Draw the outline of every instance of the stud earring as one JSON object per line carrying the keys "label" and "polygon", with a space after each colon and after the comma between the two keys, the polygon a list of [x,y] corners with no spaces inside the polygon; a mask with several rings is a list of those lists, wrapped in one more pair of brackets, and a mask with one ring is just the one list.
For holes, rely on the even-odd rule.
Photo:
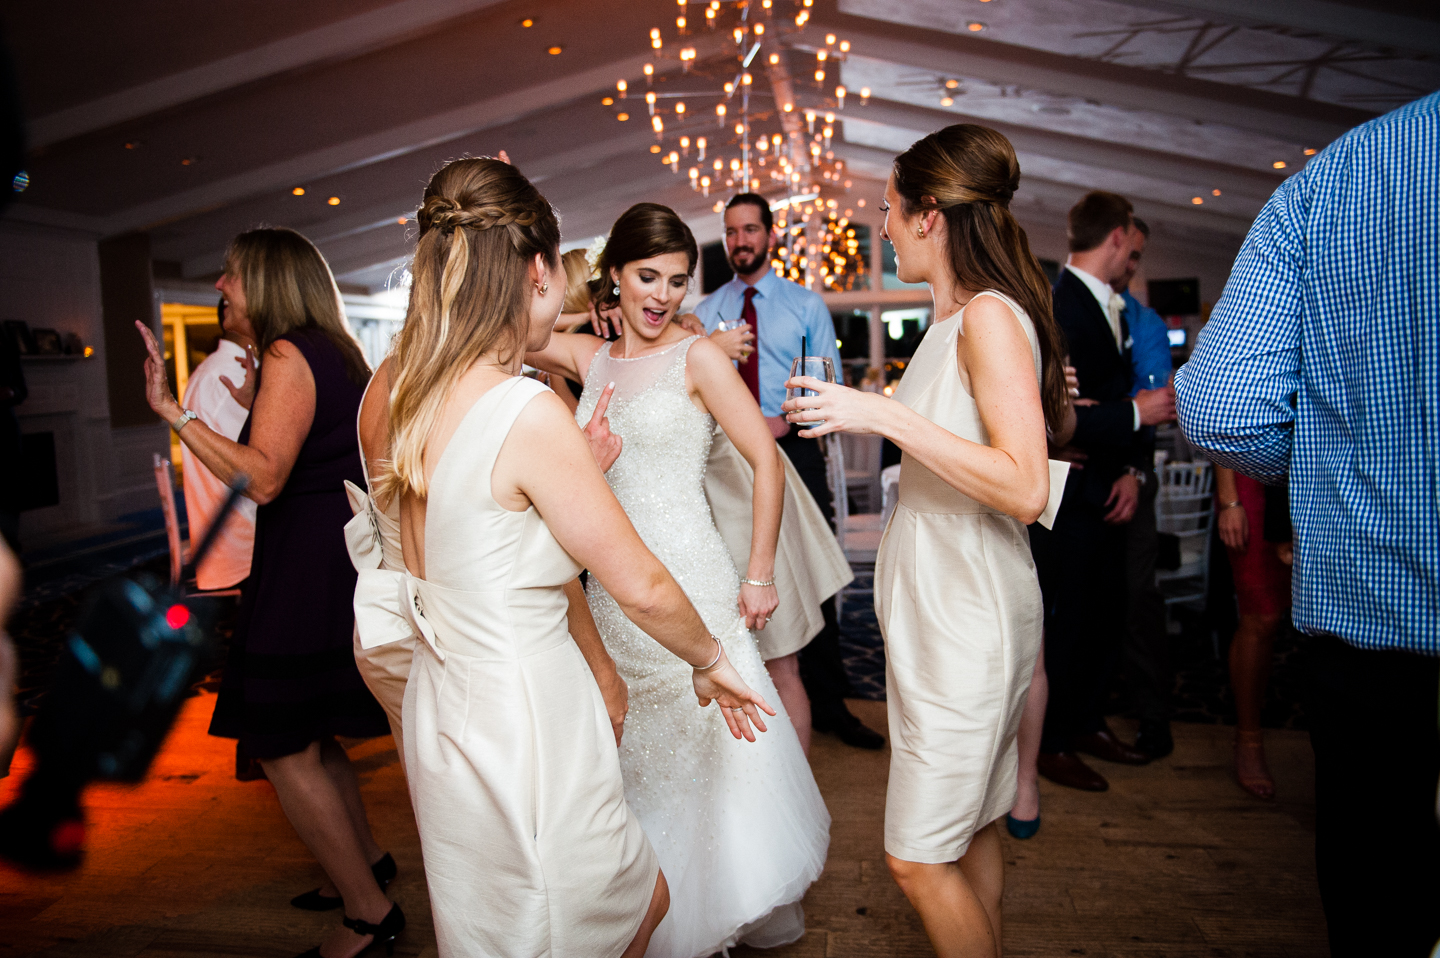
{"label": "stud earring", "polygon": [[540,295],[544,295],[548,293],[549,286],[548,282],[542,285],[540,284],[535,284],[538,291]]}
{"label": "stud earring", "polygon": [[924,238],[925,235],[924,230],[922,225],[917,228],[917,234],[920,238]]}

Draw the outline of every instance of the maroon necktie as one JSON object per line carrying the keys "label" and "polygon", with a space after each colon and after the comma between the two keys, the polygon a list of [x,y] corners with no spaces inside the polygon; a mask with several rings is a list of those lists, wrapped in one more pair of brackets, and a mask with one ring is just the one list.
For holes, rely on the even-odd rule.
{"label": "maroon necktie", "polygon": [[758,341],[758,328],[756,312],[753,301],[757,291],[754,287],[747,287],[744,293],[744,303],[741,314],[741,319],[752,327],[756,338],[751,344],[753,353],[739,365],[739,371],[742,379],[758,403],[760,402]]}

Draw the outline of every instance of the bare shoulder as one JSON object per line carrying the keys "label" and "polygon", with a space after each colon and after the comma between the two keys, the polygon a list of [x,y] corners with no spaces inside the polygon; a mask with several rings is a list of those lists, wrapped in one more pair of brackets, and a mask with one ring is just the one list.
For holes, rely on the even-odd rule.
{"label": "bare shoulder", "polygon": [[721,347],[706,336],[701,336],[692,342],[688,348],[686,362],[692,369],[702,372],[717,371],[723,366],[733,371],[732,362],[728,355]]}
{"label": "bare shoulder", "polygon": [[517,430],[543,437],[550,443],[571,430],[578,434],[579,429],[569,409],[553,391],[547,388],[539,392],[525,404],[515,421],[512,431]]}

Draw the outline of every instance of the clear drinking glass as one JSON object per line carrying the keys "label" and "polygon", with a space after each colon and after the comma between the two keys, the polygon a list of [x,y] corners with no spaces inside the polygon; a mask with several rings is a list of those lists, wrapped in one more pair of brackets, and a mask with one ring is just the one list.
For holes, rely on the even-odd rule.
{"label": "clear drinking glass", "polygon": [[[792,363],[790,377],[807,376],[829,383],[836,382],[833,364],[829,358],[818,356],[795,357]],[[818,395],[814,389],[787,388],[787,400]],[[807,428],[821,425],[825,420],[819,420],[812,422],[804,422],[796,424]]]}
{"label": "clear drinking glass", "polygon": [[716,327],[718,331],[727,331],[739,328],[745,324],[743,317],[729,320],[723,319],[719,320]]}

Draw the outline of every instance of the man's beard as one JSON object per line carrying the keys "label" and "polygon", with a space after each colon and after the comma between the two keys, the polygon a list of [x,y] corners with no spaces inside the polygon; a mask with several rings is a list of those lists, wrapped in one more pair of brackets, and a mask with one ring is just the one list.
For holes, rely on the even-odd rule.
{"label": "man's beard", "polygon": [[730,265],[737,274],[748,275],[757,271],[764,266],[768,250],[757,252],[747,248],[734,250],[730,257]]}

